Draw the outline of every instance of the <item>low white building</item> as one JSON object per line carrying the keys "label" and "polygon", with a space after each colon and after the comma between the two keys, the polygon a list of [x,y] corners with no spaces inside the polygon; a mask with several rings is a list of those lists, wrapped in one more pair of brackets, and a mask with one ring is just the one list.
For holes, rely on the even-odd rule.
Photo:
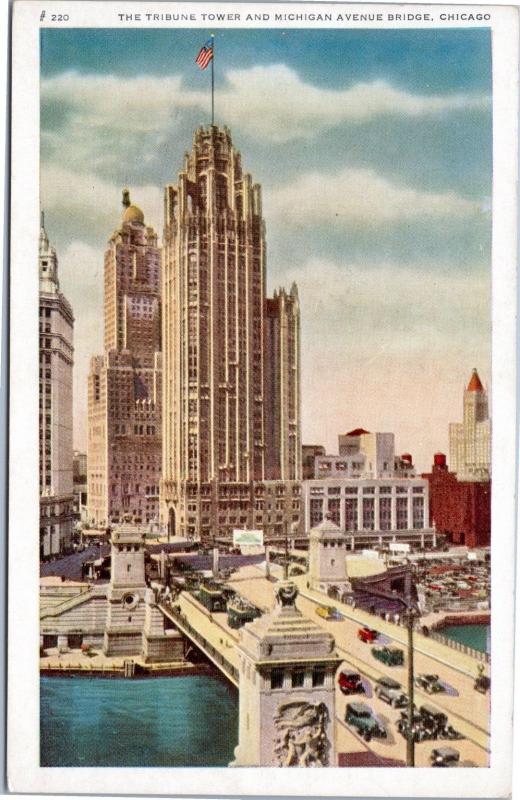
{"label": "low white building", "polygon": [[427,480],[419,478],[407,478],[361,479],[340,477],[309,480],[303,483],[304,518],[306,532],[317,527],[327,515],[347,537],[348,550],[387,545],[391,542],[406,542],[419,547],[427,547],[436,543],[435,530],[430,526],[429,513],[429,485]]}
{"label": "low white building", "polygon": [[391,478],[395,477],[406,478],[415,477],[416,473],[410,453],[395,456],[395,438],[393,433],[368,432],[361,427],[346,434],[338,435],[339,455],[317,454],[314,459],[314,478],[338,477],[351,478]]}

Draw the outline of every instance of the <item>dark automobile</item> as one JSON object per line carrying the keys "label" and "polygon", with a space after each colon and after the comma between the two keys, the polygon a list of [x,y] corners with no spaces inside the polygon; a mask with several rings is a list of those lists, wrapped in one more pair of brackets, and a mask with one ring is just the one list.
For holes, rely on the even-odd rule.
{"label": "dark automobile", "polygon": [[400,683],[385,676],[377,680],[374,691],[375,695],[395,708],[402,708],[406,706],[408,702],[408,697],[403,691]]}
{"label": "dark automobile", "polygon": [[345,720],[350,726],[354,727],[361,736],[368,742],[372,737],[381,738],[386,738],[387,734],[386,730],[374,716],[370,707],[362,703],[348,703],[346,709]]}
{"label": "dark automobile", "polygon": [[433,749],[430,758],[433,767],[450,767],[457,766],[460,758],[459,750],[449,747],[442,747]]}
{"label": "dark automobile", "polygon": [[361,680],[361,677],[359,673],[351,671],[341,671],[338,678],[338,684],[342,693],[347,695],[352,694],[365,693],[365,689]]}
{"label": "dark automobile", "polygon": [[416,687],[422,689],[429,694],[433,694],[443,692],[445,691],[445,687],[439,682],[439,676],[434,674],[421,674],[416,677],[415,682]]}
{"label": "dark automobile", "polygon": [[371,651],[375,658],[388,666],[399,666],[404,664],[404,654],[401,649],[394,647],[373,647]]}
{"label": "dark automobile", "polygon": [[446,714],[428,705],[423,705],[418,709],[423,721],[424,727],[430,730],[438,732],[447,726],[448,719]]}
{"label": "dark automobile", "polygon": [[[423,721],[421,715],[414,708],[414,712],[412,722],[412,729],[413,739],[416,743],[428,738],[429,737],[423,726]],[[397,723],[398,732],[406,739],[408,739],[409,727],[409,716],[407,711],[402,711],[400,718]]]}
{"label": "dark automobile", "polygon": [[379,634],[376,630],[368,628],[367,626],[363,626],[362,628],[358,629],[357,636],[362,642],[367,643],[373,643],[377,639]]}
{"label": "dark automobile", "polygon": [[474,689],[482,694],[486,694],[490,687],[490,678],[484,675],[479,675],[475,681],[474,685]]}

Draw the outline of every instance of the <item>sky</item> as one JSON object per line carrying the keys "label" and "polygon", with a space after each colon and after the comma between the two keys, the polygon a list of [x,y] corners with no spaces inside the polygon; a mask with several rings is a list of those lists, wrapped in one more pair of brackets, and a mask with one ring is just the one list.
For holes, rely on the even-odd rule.
{"label": "sky", "polygon": [[[300,292],[302,343],[302,438],[305,443],[324,444],[329,452],[337,452],[337,435],[356,427],[395,433],[397,452],[411,452],[420,470],[428,469],[435,451],[448,452],[448,423],[462,419],[462,392],[474,366],[487,386],[490,379],[491,207],[492,145],[490,32],[486,29],[398,30],[215,30],[215,122],[229,127],[244,167],[261,186],[266,227],[268,292],[296,281]],[[74,440],[77,449],[86,449],[87,377],[90,357],[103,349],[103,258],[109,236],[120,224],[122,187],[129,185],[132,201],[143,209],[146,223],[161,233],[163,185],[175,182],[196,127],[210,123],[210,69],[201,72],[194,61],[210,30],[43,29],[41,33],[41,199],[48,235],[58,252],[61,289],[73,306],[75,317]]]}

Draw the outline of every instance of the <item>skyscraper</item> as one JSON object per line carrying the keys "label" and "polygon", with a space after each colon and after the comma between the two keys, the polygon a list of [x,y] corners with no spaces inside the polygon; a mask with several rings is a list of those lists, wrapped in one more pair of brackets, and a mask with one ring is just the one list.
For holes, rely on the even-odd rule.
{"label": "skyscraper", "polygon": [[161,467],[161,306],[160,298],[161,255],[154,229],[145,225],[143,211],[130,203],[129,191],[123,191],[123,213],[120,227],[111,235],[105,255],[104,280],[104,355],[92,357],[88,386],[88,518],[96,525],[106,525],[126,519],[138,524],[159,523],[159,486]]}
{"label": "skyscraper", "polygon": [[477,370],[473,369],[471,377],[463,397],[463,423],[451,423],[449,427],[450,447],[450,464],[459,479],[468,480],[485,480],[489,478],[491,473],[491,422],[489,416],[487,394],[480,380]]}
{"label": "skyscraper", "polygon": [[300,313],[297,287],[294,282],[289,293],[282,289],[274,293],[274,297],[265,299],[264,342],[264,391],[266,463],[265,470],[267,479],[301,480],[302,465],[300,421]]}
{"label": "skyscraper", "polygon": [[260,187],[242,169],[240,153],[234,148],[229,131],[213,126],[195,131],[192,152],[186,155],[177,183],[165,187],[165,211],[163,275],[163,353],[164,357],[162,518],[172,532],[211,541],[219,536],[229,538],[234,527],[262,527],[268,536],[281,535],[287,526],[300,523],[299,313],[296,287],[266,303],[265,236]]}
{"label": "skyscraper", "polygon": [[73,462],[72,417],[73,330],[74,320],[72,308],[60,290],[58,275],[58,261],[55,249],[49,243],[42,215],[39,243],[39,330],[40,344],[39,389],[40,507],[40,557],[45,558],[68,550],[71,545],[73,522]]}

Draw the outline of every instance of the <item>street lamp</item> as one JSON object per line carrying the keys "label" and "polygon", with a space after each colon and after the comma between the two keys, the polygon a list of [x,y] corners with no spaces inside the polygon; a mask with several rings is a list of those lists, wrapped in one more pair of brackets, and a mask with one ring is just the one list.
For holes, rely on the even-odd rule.
{"label": "street lamp", "polygon": [[406,763],[407,767],[415,767],[415,761],[414,714],[414,661],[413,636],[415,620],[420,616],[416,603],[411,599],[411,590],[406,601],[406,608],[404,614],[406,620],[407,630],[408,651],[407,655],[408,671],[408,715],[407,738]]}

